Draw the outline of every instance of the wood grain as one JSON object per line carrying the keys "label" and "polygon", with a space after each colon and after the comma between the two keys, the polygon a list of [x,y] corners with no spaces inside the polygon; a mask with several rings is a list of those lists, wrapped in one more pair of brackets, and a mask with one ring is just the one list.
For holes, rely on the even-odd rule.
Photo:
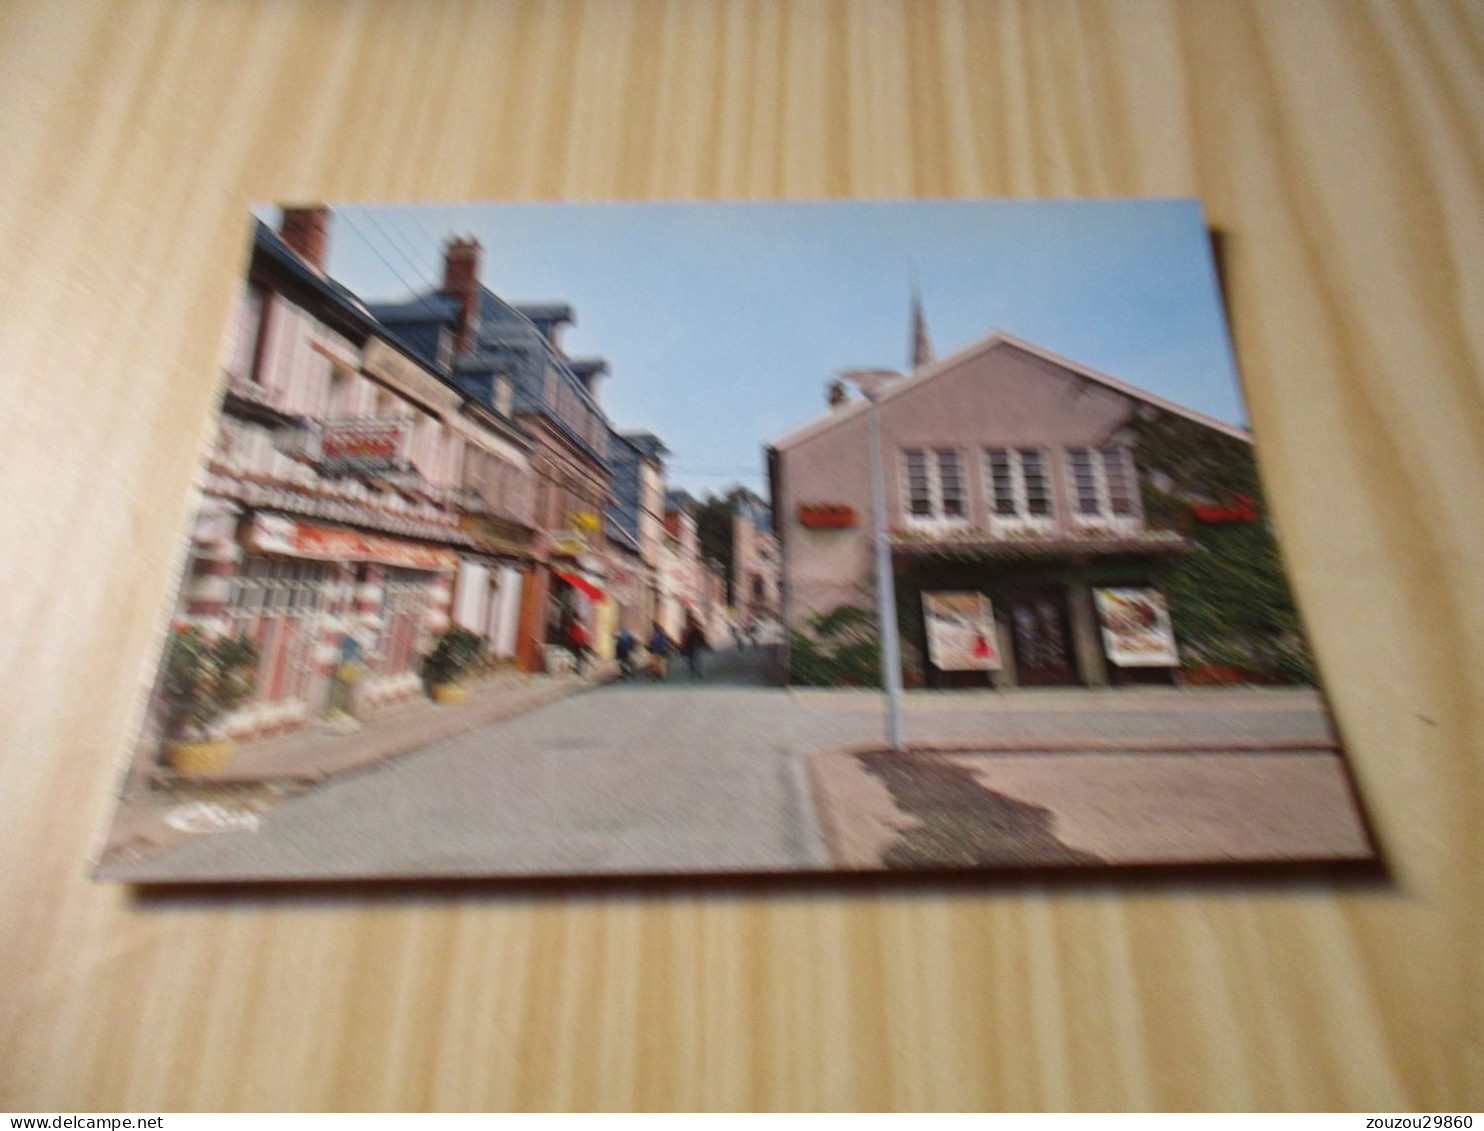
{"label": "wood grain", "polygon": [[[1467,0],[1037,3],[33,3],[0,5],[3,490],[0,533],[0,1108],[49,1111],[298,1108],[1334,1108],[1452,1111],[1484,1100],[1481,794],[1484,524],[1477,519],[1484,460],[1484,8]],[[630,887],[381,889],[148,899],[85,880],[85,863],[139,708],[139,681],[175,568],[191,471],[212,410],[214,354],[244,247],[243,207],[260,199],[741,198],[1195,195],[1219,230],[1236,343],[1267,478],[1302,602],[1394,880],[1383,884],[986,885],[947,889]]]}

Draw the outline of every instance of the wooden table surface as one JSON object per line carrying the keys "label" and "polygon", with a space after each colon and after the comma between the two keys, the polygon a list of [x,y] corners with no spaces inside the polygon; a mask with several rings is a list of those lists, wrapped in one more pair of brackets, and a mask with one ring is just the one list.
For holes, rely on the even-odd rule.
{"label": "wooden table surface", "polygon": [[[1484,114],[1484,6],[1467,0],[1039,3],[11,3],[0,6],[0,404],[0,627],[0,1109],[52,1111],[301,1108],[1323,1108],[1441,1112],[1481,1106],[1484,1078],[1481,815],[1484,485]],[[917,196],[1199,196],[1219,233],[1235,339],[1275,510],[1305,613],[1393,876],[1389,882],[985,883],[951,888],[630,886],[259,891],[151,899],[84,878],[175,568],[190,476],[215,401],[215,350],[243,253],[243,208],[255,200],[913,197]]]}

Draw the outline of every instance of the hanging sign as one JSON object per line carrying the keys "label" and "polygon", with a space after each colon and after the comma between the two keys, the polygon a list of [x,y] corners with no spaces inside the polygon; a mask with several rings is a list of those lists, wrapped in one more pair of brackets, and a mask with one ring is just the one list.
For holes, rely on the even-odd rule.
{"label": "hanging sign", "polygon": [[944,671],[967,670],[1000,670],[1003,664],[998,647],[991,601],[980,592],[924,592],[923,599],[929,658],[934,667]]}
{"label": "hanging sign", "polygon": [[1106,655],[1113,664],[1122,667],[1174,667],[1180,663],[1164,595],[1153,588],[1098,588],[1093,591]]}
{"label": "hanging sign", "polygon": [[462,398],[459,390],[436,376],[423,365],[413,360],[380,338],[373,337],[368,340],[364,349],[361,364],[365,372],[379,382],[416,401],[441,418],[447,418],[457,414]]}

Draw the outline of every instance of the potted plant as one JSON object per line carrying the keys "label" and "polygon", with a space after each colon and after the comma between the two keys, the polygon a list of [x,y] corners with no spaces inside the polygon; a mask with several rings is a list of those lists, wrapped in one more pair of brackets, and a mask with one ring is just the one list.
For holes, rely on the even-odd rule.
{"label": "potted plant", "polygon": [[234,743],[217,728],[221,717],[242,703],[250,695],[258,662],[257,648],[247,636],[209,638],[198,627],[177,623],[172,634],[166,661],[163,694],[167,762],[174,768],[188,772],[218,769],[230,760]]}
{"label": "potted plant", "polygon": [[423,673],[431,698],[438,703],[451,705],[463,702],[467,693],[459,683],[460,678],[482,658],[485,647],[485,638],[464,627],[455,625],[440,635],[432,652],[425,657]]}

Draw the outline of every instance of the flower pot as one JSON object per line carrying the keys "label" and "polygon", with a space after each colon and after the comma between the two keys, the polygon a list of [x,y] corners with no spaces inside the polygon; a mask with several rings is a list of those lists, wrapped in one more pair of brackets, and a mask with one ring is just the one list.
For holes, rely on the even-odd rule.
{"label": "flower pot", "polygon": [[435,683],[430,685],[430,694],[435,702],[445,705],[456,705],[464,702],[467,696],[467,691],[463,686],[455,683]]}
{"label": "flower pot", "polygon": [[221,737],[194,741],[174,741],[169,743],[166,750],[168,763],[177,770],[187,773],[211,772],[225,767],[230,761],[235,749],[235,743],[229,738]]}

